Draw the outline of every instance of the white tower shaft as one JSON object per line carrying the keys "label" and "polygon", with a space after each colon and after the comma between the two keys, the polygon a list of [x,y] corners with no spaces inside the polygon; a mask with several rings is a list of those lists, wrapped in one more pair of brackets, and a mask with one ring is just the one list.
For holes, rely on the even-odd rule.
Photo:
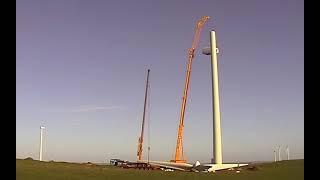
{"label": "white tower shaft", "polygon": [[211,31],[210,38],[211,36],[211,62],[212,82],[212,95],[213,101],[212,99],[213,105],[213,129],[214,143],[213,141],[214,147],[213,146],[214,163],[217,164],[222,164],[222,142],[221,133],[220,112],[219,91],[218,65],[217,57],[216,36],[215,31]]}
{"label": "white tower shaft", "polygon": [[41,126],[40,129],[40,144],[39,157],[39,161],[42,161],[42,157],[43,145],[43,133],[44,127]]}
{"label": "white tower shaft", "polygon": [[279,145],[278,150],[278,161],[281,161],[281,147]]}

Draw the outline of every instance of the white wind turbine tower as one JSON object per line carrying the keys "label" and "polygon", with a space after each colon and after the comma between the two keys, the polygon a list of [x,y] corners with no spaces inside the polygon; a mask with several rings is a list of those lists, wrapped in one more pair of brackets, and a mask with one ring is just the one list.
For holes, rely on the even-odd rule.
{"label": "white wind turbine tower", "polygon": [[289,155],[289,148],[287,144],[286,149],[286,154],[287,160],[290,160]]}
{"label": "white wind turbine tower", "polygon": [[281,161],[281,146],[279,144],[278,149],[278,161]]}
{"label": "white wind turbine tower", "polygon": [[42,156],[43,142],[43,130],[46,128],[44,126],[40,126],[40,144],[39,157],[39,161],[42,161]]}
{"label": "white wind turbine tower", "polygon": [[275,149],[274,151],[274,162],[278,161],[277,160],[277,153]]}

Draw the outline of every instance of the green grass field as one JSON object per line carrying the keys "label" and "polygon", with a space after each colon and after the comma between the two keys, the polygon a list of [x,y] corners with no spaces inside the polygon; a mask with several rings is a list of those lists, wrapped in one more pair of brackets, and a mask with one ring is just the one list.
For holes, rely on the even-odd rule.
{"label": "green grass field", "polygon": [[248,170],[245,168],[239,173],[232,171],[228,171],[212,173],[177,172],[152,171],[129,169],[125,169],[109,166],[90,166],[83,164],[56,162],[42,162],[30,160],[22,160],[16,159],[16,179],[19,180],[126,180],[161,180],[167,179],[178,180],[176,179],[187,180],[209,179],[222,180],[296,180],[300,180],[304,179],[304,160],[295,160],[257,165],[258,170]]}

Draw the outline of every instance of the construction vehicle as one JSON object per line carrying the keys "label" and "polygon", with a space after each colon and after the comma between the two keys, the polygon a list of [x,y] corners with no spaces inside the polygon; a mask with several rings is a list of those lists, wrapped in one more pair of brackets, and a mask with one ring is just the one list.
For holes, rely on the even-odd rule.
{"label": "construction vehicle", "polygon": [[125,161],[120,159],[110,159],[110,164],[109,162],[110,165],[119,166],[123,163],[127,161]]}
{"label": "construction vehicle", "polygon": [[141,134],[138,140],[138,144],[137,157],[138,160],[142,160],[143,144],[144,132],[145,116],[147,100],[148,87],[149,81],[149,77],[150,69],[148,69],[147,74],[146,88],[145,93],[144,104],[144,108],[142,122]]}
{"label": "construction vehicle", "polygon": [[125,162],[121,164],[120,167],[126,169],[134,169],[149,170],[156,170],[160,169],[160,166],[152,165],[148,163],[138,162]]}
{"label": "construction vehicle", "polygon": [[181,108],[180,117],[178,130],[176,147],[175,154],[175,158],[170,162],[181,163],[186,163],[186,160],[184,156],[183,145],[183,138],[184,122],[184,118],[186,105],[190,78],[192,63],[194,56],[194,54],[199,42],[201,31],[204,25],[209,18],[209,16],[204,16],[196,23],[195,33],[192,45],[190,49],[188,51],[188,62],[186,74],[185,84],[184,89],[184,93],[183,95]]}

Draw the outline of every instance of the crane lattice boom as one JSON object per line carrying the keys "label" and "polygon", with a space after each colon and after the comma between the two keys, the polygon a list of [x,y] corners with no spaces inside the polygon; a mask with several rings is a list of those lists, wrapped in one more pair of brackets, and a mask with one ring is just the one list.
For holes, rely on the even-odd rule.
{"label": "crane lattice boom", "polygon": [[188,62],[186,76],[184,91],[181,108],[179,124],[178,131],[176,148],[175,155],[175,159],[170,161],[172,162],[181,163],[185,163],[186,161],[184,157],[183,144],[183,140],[184,122],[184,118],[186,105],[190,79],[192,63],[194,56],[194,54],[199,42],[201,31],[204,25],[209,18],[209,16],[203,16],[197,23],[196,25],[194,39],[193,37],[193,42],[191,47],[188,51]]}
{"label": "crane lattice boom", "polygon": [[144,102],[144,106],[143,117],[142,122],[141,135],[138,140],[138,145],[137,156],[138,160],[141,160],[142,159],[142,155],[143,147],[142,149],[143,144],[144,132],[145,116],[146,107],[147,99],[148,87],[149,79],[149,75],[150,69],[148,69],[147,74],[146,88]]}

